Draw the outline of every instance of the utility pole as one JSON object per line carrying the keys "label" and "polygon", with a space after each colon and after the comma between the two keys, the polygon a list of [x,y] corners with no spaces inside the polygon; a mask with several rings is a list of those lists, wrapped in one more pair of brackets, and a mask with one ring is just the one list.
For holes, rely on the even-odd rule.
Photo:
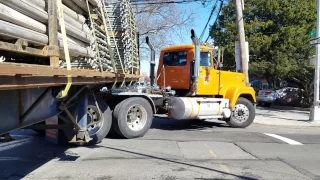
{"label": "utility pole", "polygon": [[[319,101],[320,103],[319,96],[319,88],[320,72],[319,74],[320,67],[319,69],[320,61],[320,45],[318,42],[316,45],[316,58],[315,67],[314,86],[314,100],[313,105],[310,111],[310,118],[309,116],[310,121],[313,121],[320,122],[320,110]],[[318,0],[317,9],[317,22],[316,35],[316,39],[319,39],[320,37],[320,0]]]}
{"label": "utility pole", "polygon": [[234,0],[235,2],[237,26],[238,38],[239,42],[241,63],[242,73],[244,73],[246,79],[246,83],[249,83],[248,68],[248,66],[246,54],[246,46],[244,24],[243,19],[243,15],[244,1],[242,0]]}

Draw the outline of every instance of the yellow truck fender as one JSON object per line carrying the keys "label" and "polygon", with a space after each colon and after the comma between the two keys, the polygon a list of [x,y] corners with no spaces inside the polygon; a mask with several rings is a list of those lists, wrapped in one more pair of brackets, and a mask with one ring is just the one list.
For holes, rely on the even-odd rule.
{"label": "yellow truck fender", "polygon": [[256,99],[255,92],[253,88],[248,86],[244,86],[242,87],[230,87],[224,88],[222,87],[220,91],[220,95],[221,95],[225,98],[229,99],[230,104],[230,108],[233,108],[236,104],[237,101],[239,97],[243,97],[246,98],[254,103],[256,103]]}

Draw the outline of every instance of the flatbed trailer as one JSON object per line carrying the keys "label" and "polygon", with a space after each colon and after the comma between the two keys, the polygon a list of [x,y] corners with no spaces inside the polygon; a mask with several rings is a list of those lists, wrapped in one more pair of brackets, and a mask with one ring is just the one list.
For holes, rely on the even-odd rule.
{"label": "flatbed trailer", "polygon": [[110,83],[118,82],[122,83],[123,81],[131,83],[139,80],[139,75],[132,74],[128,74],[101,72],[90,70],[82,70],[78,69],[69,71],[65,69],[57,68],[49,66],[35,65],[15,63],[0,63],[0,90],[9,90],[31,88],[47,87],[67,85],[68,81],[67,76],[72,75],[72,85],[88,85]]}
{"label": "flatbed trailer", "polygon": [[[40,44],[27,34],[8,31],[9,27],[16,27],[22,32],[39,33],[26,28],[30,25],[9,16],[4,11],[0,11],[0,19],[5,21],[0,27],[0,61],[2,56],[11,60],[0,62],[0,112],[2,117],[0,121],[0,135],[4,135],[13,130],[23,128],[29,128],[39,131],[45,131],[48,138],[56,142],[60,141],[81,144],[97,144],[109,133],[112,125],[116,133],[126,138],[133,138],[143,136],[150,128],[153,114],[156,110],[152,99],[146,94],[138,93],[134,90],[130,93],[125,93],[127,87],[139,80],[140,63],[138,57],[136,43],[130,45],[130,62],[124,60],[129,58],[124,56],[126,46],[116,41],[115,34],[119,34],[117,38],[129,33],[128,37],[136,41],[135,29],[120,31],[110,25],[110,19],[106,18],[108,8],[105,4],[106,0],[87,0],[85,4],[80,4],[85,1],[73,1],[37,0],[40,4],[36,5],[29,1],[21,0],[16,5],[14,1],[0,1],[0,9],[22,16],[26,14],[37,20],[38,16],[34,16],[28,7],[34,7],[36,11],[48,19],[46,23],[47,30],[48,44]],[[72,28],[65,23],[63,19],[68,20],[63,14],[67,12],[68,16],[79,17],[74,11],[87,12],[87,19],[92,23],[91,31],[94,36],[92,42],[95,52],[94,57],[88,57],[96,60],[97,64],[96,68],[71,67],[72,62],[71,53],[75,54],[72,46],[68,45],[71,41],[76,43],[85,44],[76,39],[78,36]],[[128,0],[121,0],[121,7],[128,7]],[[68,68],[59,66],[62,56]],[[129,23],[134,18],[129,10]],[[60,28],[62,39],[57,38]],[[47,7],[46,11],[40,8]],[[30,22],[39,23],[29,19]],[[109,89],[105,93],[103,89]],[[79,7],[73,9],[77,4]],[[87,48],[86,52],[92,49]],[[44,7],[42,3],[47,3]],[[83,61],[78,63],[82,65]],[[127,63],[131,65],[126,67]],[[35,29],[38,27],[30,27]]]}

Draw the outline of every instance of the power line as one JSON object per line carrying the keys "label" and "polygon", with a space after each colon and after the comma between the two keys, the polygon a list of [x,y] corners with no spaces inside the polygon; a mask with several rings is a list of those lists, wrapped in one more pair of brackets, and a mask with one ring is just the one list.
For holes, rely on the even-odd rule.
{"label": "power line", "polygon": [[[219,10],[217,14],[217,16],[213,24],[212,23],[212,27],[216,22],[218,19],[220,13],[222,9],[223,4],[223,0],[220,0],[220,5]],[[209,34],[205,42],[207,42],[210,36],[210,31]]]}
{"label": "power line", "polygon": [[185,4],[195,2],[203,2],[201,3],[207,2],[212,0],[175,0],[160,2],[154,2],[154,0],[131,0],[130,2],[134,5],[150,5],[154,4],[152,5],[161,4]]}
{"label": "power line", "polygon": [[201,40],[208,25],[212,17],[214,12],[216,9],[218,1],[216,1],[211,11],[207,22],[201,34],[199,39]]}

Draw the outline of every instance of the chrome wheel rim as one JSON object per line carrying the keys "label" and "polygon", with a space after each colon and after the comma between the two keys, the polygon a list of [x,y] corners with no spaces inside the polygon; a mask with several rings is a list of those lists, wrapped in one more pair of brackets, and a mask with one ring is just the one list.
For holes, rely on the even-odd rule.
{"label": "chrome wheel rim", "polygon": [[233,116],[234,118],[237,122],[242,123],[248,120],[250,113],[249,109],[248,108],[248,107],[243,104],[238,104],[234,107]]}
{"label": "chrome wheel rim", "polygon": [[90,137],[91,136],[95,134],[99,131],[103,124],[103,121],[99,112],[97,108],[98,107],[92,106],[88,106],[87,111],[87,129]]}
{"label": "chrome wheel rim", "polygon": [[143,129],[147,122],[147,113],[145,109],[140,105],[132,105],[127,112],[127,117],[126,122],[128,127],[133,131],[138,131],[142,129]]}

